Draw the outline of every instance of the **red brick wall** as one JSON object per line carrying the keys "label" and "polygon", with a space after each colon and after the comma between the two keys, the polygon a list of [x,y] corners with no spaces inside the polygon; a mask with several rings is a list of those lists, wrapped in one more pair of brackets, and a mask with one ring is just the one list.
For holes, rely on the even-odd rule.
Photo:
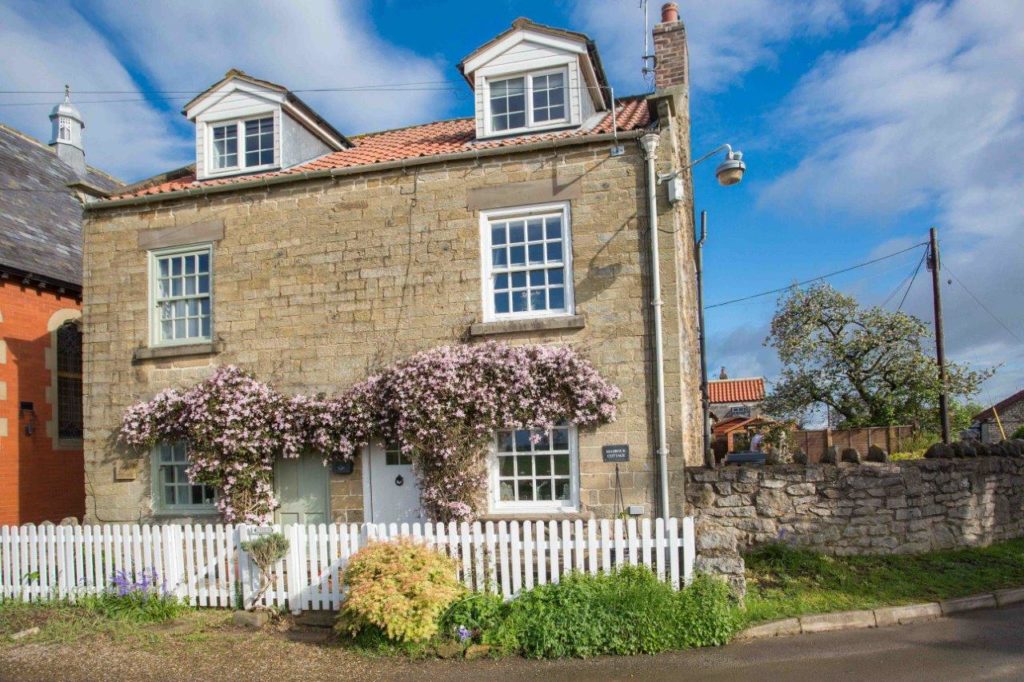
{"label": "red brick wall", "polygon": [[[76,299],[6,280],[0,280],[0,421],[0,525],[58,521],[69,516],[83,517],[85,503],[82,449],[56,449],[54,410],[47,397],[52,377],[46,363],[46,354],[52,344],[47,322],[62,310],[81,310]],[[34,415],[19,409],[23,402],[32,402]],[[53,439],[46,426],[52,421]],[[31,434],[26,434],[26,427],[32,424]]]}

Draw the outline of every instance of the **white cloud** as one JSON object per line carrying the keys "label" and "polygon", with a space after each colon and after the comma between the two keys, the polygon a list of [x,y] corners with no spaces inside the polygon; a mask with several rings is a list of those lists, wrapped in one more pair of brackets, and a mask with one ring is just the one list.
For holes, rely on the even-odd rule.
{"label": "white cloud", "polygon": [[[0,49],[0,89],[61,91],[66,82],[75,90],[134,90],[135,86],[129,74],[114,56],[103,38],[70,7],[49,7],[46,12],[39,11],[39,6],[26,4],[21,6],[0,5],[0,21],[4,37]],[[144,102],[127,102],[116,105],[92,105],[79,102],[98,98],[73,94],[85,120],[84,143],[88,163],[123,178],[132,179],[160,169],[169,169],[187,162],[187,148],[175,134],[165,117]],[[0,106],[0,120],[45,142],[50,136],[49,109],[61,99],[58,94],[0,95],[0,103],[53,102],[39,106]]]}
{"label": "white cloud", "polygon": [[[1024,4],[995,0],[961,0],[952,4],[924,4],[896,25],[883,28],[851,52],[829,56],[808,73],[776,115],[779,127],[793,139],[814,144],[796,168],[773,181],[760,198],[762,208],[785,211],[797,205],[824,216],[839,213],[876,223],[911,214],[931,216],[940,228],[946,273],[943,278],[947,344],[951,357],[981,364],[1006,364],[987,389],[993,396],[1021,387],[1021,344],[970,297],[952,273],[1019,337],[1024,337],[1024,303],[1013,292],[1024,290],[1024,241],[1020,237],[1024,219],[1024,167],[1018,162],[1024,152],[1024,86],[1018,66],[1024,62]],[[927,321],[931,319],[930,291],[923,276],[907,302],[907,308]],[[920,232],[924,237],[928,224],[922,224]]]}
{"label": "white cloud", "polygon": [[[423,88],[444,87],[437,83],[448,80],[462,92],[467,86],[448,77],[455,73],[451,68],[384,41],[377,34],[362,3],[310,0],[299,3],[237,0],[199,3],[183,0],[133,4],[129,12],[121,0],[107,0],[100,5],[104,21],[132,53],[135,60],[162,90],[194,89],[196,93],[220,79],[229,68],[239,68],[256,77],[280,83],[291,89],[325,88],[404,83],[431,83]],[[435,90],[412,90],[405,92],[300,93],[301,97],[346,135],[426,121],[444,112],[455,93]]]}
{"label": "white cloud", "polygon": [[[786,42],[795,38],[821,35],[845,26],[855,17],[893,10],[898,3],[875,0],[731,0],[727,2],[703,2],[681,3],[680,14],[686,28],[692,81],[696,90],[711,92],[722,90],[755,67],[775,64],[776,53]],[[576,21],[597,40],[603,61],[613,80],[631,90],[640,91],[645,88],[640,73],[644,41],[643,11],[636,0],[578,0],[574,12]],[[651,28],[660,21],[661,2],[648,0],[648,23]]]}
{"label": "white cloud", "polygon": [[[199,3],[176,0],[131,4],[110,0],[89,7],[84,19],[70,4],[50,3],[44,12],[35,4],[0,5],[0,21],[5,39],[0,44],[0,89],[60,91],[66,82],[76,91],[136,91],[140,86],[132,74],[139,74],[156,89],[198,94],[234,67],[293,89],[344,87],[369,84],[428,83],[423,89],[400,92],[299,93],[301,97],[346,135],[427,121],[444,113],[457,93],[469,96],[465,84],[455,79],[451,68],[381,40],[362,4],[311,0],[303,3],[223,1]],[[83,93],[73,97],[86,119],[86,152],[89,163],[130,180],[178,167],[192,160],[191,128],[178,113],[187,96],[156,107],[146,102],[82,103],[99,99],[133,99],[132,95],[102,96]],[[0,107],[0,120],[42,139],[49,139],[48,106]],[[0,96],[0,103],[59,100],[59,95]],[[457,92],[431,90],[447,79]]]}

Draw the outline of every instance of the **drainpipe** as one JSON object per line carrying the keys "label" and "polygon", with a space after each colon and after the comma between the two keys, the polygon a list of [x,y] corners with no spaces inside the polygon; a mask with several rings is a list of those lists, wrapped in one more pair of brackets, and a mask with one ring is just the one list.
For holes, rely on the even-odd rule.
{"label": "drainpipe", "polygon": [[667,458],[668,454],[666,424],[662,319],[662,307],[657,217],[657,181],[656,170],[657,150],[660,139],[657,134],[651,133],[643,136],[640,141],[645,155],[647,175],[647,193],[650,239],[653,329],[655,354],[656,400],[658,431],[658,440],[657,449],[659,473],[659,491],[660,515],[667,520],[670,514]]}

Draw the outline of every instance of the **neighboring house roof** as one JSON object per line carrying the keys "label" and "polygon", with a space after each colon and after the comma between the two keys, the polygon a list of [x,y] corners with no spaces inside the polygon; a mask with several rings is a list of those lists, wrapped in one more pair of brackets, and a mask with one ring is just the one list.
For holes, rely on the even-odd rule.
{"label": "neighboring house roof", "polygon": [[[330,153],[294,167],[262,174],[237,176],[197,181],[193,170],[182,177],[154,184],[149,181],[139,182],[134,190],[107,198],[118,199],[166,193],[208,186],[225,185],[249,181],[259,177],[301,174],[306,172],[364,166],[383,162],[445,155],[476,150],[523,145],[559,139],[580,138],[612,132],[612,115],[610,111],[595,125],[565,130],[526,134],[494,139],[476,140],[475,118],[460,118],[351,137],[352,148]],[[646,129],[652,121],[645,95],[617,99],[616,124],[618,132]]]}
{"label": "neighboring house roof", "polygon": [[1021,390],[1008,397],[974,416],[972,421],[980,422],[994,418],[994,410],[1002,413],[1011,407],[1016,403],[1024,399],[1024,390]]}
{"label": "neighboring house roof", "polygon": [[709,399],[711,403],[722,403],[751,402],[763,400],[765,396],[765,386],[764,379],[760,377],[754,378],[744,378],[708,381]]}
{"label": "neighboring house roof", "polygon": [[771,420],[763,417],[734,417],[720,421],[713,426],[713,435],[716,436],[724,435],[739,430],[767,423],[771,423]]}
{"label": "neighboring house roof", "polygon": [[124,185],[116,178],[88,166],[86,178],[78,178],[71,167],[58,159],[54,149],[8,126],[0,124],[0,256],[0,267],[16,270],[27,275],[80,286],[82,281],[82,206],[67,183],[82,181],[103,191],[114,191]]}

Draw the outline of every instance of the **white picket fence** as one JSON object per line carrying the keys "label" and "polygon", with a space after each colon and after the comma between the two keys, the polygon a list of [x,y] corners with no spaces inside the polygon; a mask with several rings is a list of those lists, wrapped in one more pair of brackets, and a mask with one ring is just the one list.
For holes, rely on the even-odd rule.
{"label": "white picket fence", "polygon": [[[665,520],[535,521],[456,523],[293,525],[273,528],[289,537],[289,552],[276,573],[276,581],[260,600],[262,605],[299,612],[307,610],[338,610],[343,600],[342,577],[350,556],[368,543],[407,536],[446,553],[456,561],[459,579],[470,589],[495,592],[508,599],[533,586],[556,581],[570,571],[595,573],[629,565],[645,565],[678,590],[692,579],[695,547],[692,517]],[[0,528],[0,598],[30,601],[69,600],[110,589],[116,573],[123,572],[131,577],[155,570],[164,589],[198,607],[226,607],[250,606],[258,584],[258,571],[239,544],[272,529],[240,525],[125,525],[89,526],[25,526]]]}

